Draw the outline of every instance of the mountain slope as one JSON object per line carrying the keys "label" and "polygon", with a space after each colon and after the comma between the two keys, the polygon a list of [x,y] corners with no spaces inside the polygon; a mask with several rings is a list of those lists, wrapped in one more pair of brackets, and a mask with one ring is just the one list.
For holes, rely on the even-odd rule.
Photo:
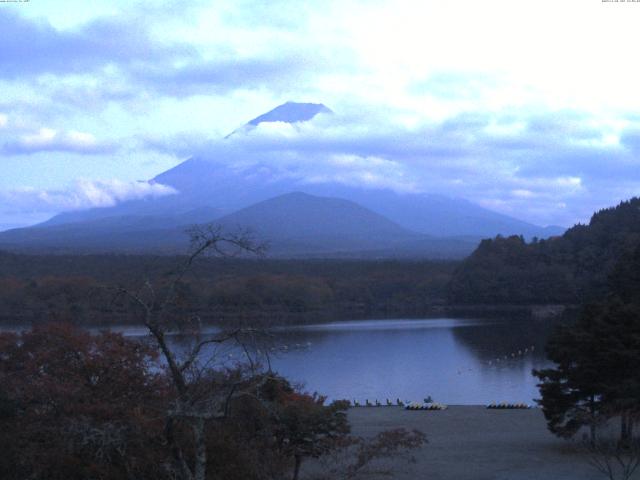
{"label": "mountain slope", "polygon": [[215,222],[230,230],[248,228],[258,237],[270,243],[269,254],[277,256],[296,255],[315,256],[320,254],[370,256],[410,256],[448,258],[464,256],[478,243],[474,240],[450,239],[446,242],[407,230],[386,218],[355,203],[344,199],[321,197],[295,192],[263,201],[221,218]]}
{"label": "mountain slope", "polygon": [[280,105],[273,109],[249,121],[242,127],[234,131],[225,137],[225,139],[242,132],[247,132],[256,127],[261,123],[280,122],[292,124],[311,120],[317,115],[322,113],[329,114],[334,113],[323,104],[311,103],[285,102],[287,103]]}
{"label": "mountain slope", "polygon": [[409,235],[410,233],[390,220],[355,203],[347,200],[314,196],[299,192],[294,192],[260,202],[219,219],[218,223],[227,226],[250,226],[259,233],[274,238],[309,237],[342,237],[366,240],[370,239]]}
{"label": "mountain slope", "polygon": [[256,126],[264,122],[280,122],[293,123],[302,122],[310,120],[320,113],[333,113],[331,110],[322,104],[308,103],[287,102],[279,106],[266,113],[259,116],[249,121],[248,125]]}
{"label": "mountain slope", "polygon": [[302,191],[313,195],[343,198],[360,204],[408,229],[425,234],[444,237],[469,235],[473,236],[490,237],[497,235],[521,234],[528,238],[536,236],[543,238],[565,232],[563,227],[542,227],[494,212],[462,199],[453,199],[440,195],[398,193],[390,189],[372,188],[368,189],[334,183],[311,184],[281,177],[266,165],[255,165],[239,170],[223,167],[204,158],[192,158],[156,177],[152,180],[170,186],[192,198],[193,202],[209,202],[223,210],[231,211],[268,198],[296,191]]}
{"label": "mountain slope", "polygon": [[565,229],[561,227],[542,227],[502,214],[486,209],[467,200],[450,198],[443,195],[412,193],[400,193],[386,189],[364,189],[339,185],[307,185],[304,190],[314,194],[321,194],[347,198],[383,215],[408,229],[425,234],[444,237],[461,236],[493,237],[498,234],[505,235],[518,234],[530,238],[535,236],[543,238],[564,233]]}
{"label": "mountain slope", "polygon": [[[313,196],[297,192],[276,197],[253,205],[217,219],[215,223],[230,232],[249,229],[257,240],[269,243],[268,255],[279,257],[403,257],[460,258],[470,253],[477,243],[477,239],[436,239],[409,231],[380,215],[348,200]],[[193,223],[199,223],[208,210],[191,212],[190,216],[166,217],[121,216],[9,231],[0,234],[0,246],[21,251],[43,250],[59,253],[89,253],[114,251],[136,253],[182,253],[188,248],[188,237],[185,232]],[[188,218],[196,221],[173,226]]]}
{"label": "mountain slope", "polygon": [[53,223],[38,227],[23,228],[0,232],[0,248],[22,252],[71,253],[116,252],[143,253],[183,253],[188,246],[187,238],[182,229],[169,225],[183,222],[171,216],[115,216],[93,219],[89,219],[71,223]]}

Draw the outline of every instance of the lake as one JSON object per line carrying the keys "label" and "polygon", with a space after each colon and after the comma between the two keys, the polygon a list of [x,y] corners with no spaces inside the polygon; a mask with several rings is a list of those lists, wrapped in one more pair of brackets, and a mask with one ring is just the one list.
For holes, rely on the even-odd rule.
{"label": "lake", "polygon": [[[386,399],[420,401],[428,396],[441,403],[467,405],[497,402],[531,402],[539,396],[531,369],[549,366],[544,354],[544,346],[551,328],[550,324],[542,322],[507,320],[476,320],[443,318],[419,320],[382,320],[339,322],[315,325],[284,327],[273,330],[269,356],[273,369],[294,382],[302,383],[306,391],[327,395],[329,399],[378,400],[384,403]],[[175,346],[184,345],[184,339],[174,338]]]}

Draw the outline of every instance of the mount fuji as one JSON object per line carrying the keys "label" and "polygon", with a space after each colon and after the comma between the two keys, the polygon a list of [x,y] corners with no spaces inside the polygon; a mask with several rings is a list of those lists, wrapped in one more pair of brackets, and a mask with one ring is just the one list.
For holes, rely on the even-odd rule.
{"label": "mount fuji", "polygon": [[[173,253],[184,251],[188,242],[184,232],[189,225],[214,222],[228,228],[248,228],[271,244],[270,255],[284,257],[325,256],[455,258],[469,254],[481,238],[513,234],[543,238],[563,233],[562,227],[542,227],[486,209],[467,200],[432,194],[400,193],[390,189],[353,186],[335,182],[309,183],[290,176],[279,175],[266,163],[254,163],[243,166],[225,165],[224,159],[210,158],[205,154],[192,157],[149,180],[174,188],[178,194],[127,201],[114,206],[62,213],[39,225],[0,232],[0,249],[52,252],[124,252]],[[321,104],[288,102],[251,120],[228,136],[248,134],[260,125],[275,122],[295,124],[311,121],[318,115],[332,115],[333,111]]]}

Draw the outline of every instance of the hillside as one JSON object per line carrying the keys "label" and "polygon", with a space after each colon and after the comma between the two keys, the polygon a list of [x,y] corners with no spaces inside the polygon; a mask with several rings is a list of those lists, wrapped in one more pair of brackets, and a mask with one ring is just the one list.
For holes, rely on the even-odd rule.
{"label": "hillside", "polygon": [[348,200],[314,196],[299,192],[294,192],[263,201],[221,218],[217,221],[228,230],[247,228],[253,231],[257,237],[270,242],[309,243],[316,244],[319,249],[362,249],[388,244],[408,237],[412,238],[417,236],[384,217]]}
{"label": "hillside", "polygon": [[603,295],[606,291],[606,281],[616,262],[640,244],[640,198],[633,198],[616,206],[595,212],[588,225],[578,224],[559,237],[529,242],[518,236],[502,237],[482,241],[473,254],[459,266],[450,284],[449,298],[452,303],[480,304],[485,303],[497,304],[558,303],[572,304]]}
{"label": "hillside", "polygon": [[389,219],[353,202],[339,198],[321,197],[298,192],[294,192],[263,201],[219,219],[217,223],[229,230],[250,229],[257,238],[263,239],[269,243],[269,254],[273,256],[313,256],[400,257],[461,258],[470,253],[477,244],[478,239],[440,239],[409,231]]}
{"label": "hillside", "polygon": [[386,218],[353,202],[344,199],[314,196],[298,192],[294,192],[263,201],[219,218],[215,209],[202,208],[176,215],[126,215],[64,223],[49,222],[38,228],[21,229],[0,233],[0,246],[15,251],[61,253],[105,253],[110,252],[168,254],[179,254],[187,251],[189,238],[186,231],[194,224],[214,222],[228,232],[249,230],[256,239],[269,245],[267,254],[272,257],[298,258],[304,257],[354,258],[462,258],[474,250],[479,238],[459,238],[441,239],[409,231]]}

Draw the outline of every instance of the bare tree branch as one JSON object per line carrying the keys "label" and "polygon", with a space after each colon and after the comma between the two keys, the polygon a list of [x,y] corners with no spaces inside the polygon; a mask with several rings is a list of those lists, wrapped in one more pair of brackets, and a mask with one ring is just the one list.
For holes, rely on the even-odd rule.
{"label": "bare tree branch", "polygon": [[[243,331],[238,329],[205,339],[200,339],[201,323],[199,315],[177,321],[179,327],[189,325],[190,331],[198,340],[182,360],[178,359],[167,338],[170,333],[170,317],[178,315],[172,308],[177,303],[178,287],[192,270],[197,259],[208,254],[224,257],[234,257],[245,254],[260,256],[264,254],[267,245],[256,243],[248,232],[226,233],[217,225],[199,225],[189,229],[191,244],[190,252],[182,264],[175,271],[171,272],[168,284],[157,292],[150,280],[146,280],[139,291],[135,292],[122,286],[115,288],[116,297],[123,297],[141,312],[141,321],[155,341],[166,363],[177,395],[165,418],[165,437],[173,458],[176,475],[185,480],[206,480],[207,455],[205,437],[206,421],[224,417],[227,413],[231,399],[244,395],[252,395],[259,390],[262,379],[255,380],[256,364],[241,336]],[[214,344],[221,345],[230,342],[239,345],[244,353],[254,377],[253,382],[241,377],[234,381],[220,384],[205,376],[205,369],[198,365],[198,360],[205,347]],[[194,447],[192,461],[187,461],[184,450],[177,440],[175,429],[177,421],[184,421],[190,426]],[[150,298],[145,300],[142,292],[147,292]]]}

